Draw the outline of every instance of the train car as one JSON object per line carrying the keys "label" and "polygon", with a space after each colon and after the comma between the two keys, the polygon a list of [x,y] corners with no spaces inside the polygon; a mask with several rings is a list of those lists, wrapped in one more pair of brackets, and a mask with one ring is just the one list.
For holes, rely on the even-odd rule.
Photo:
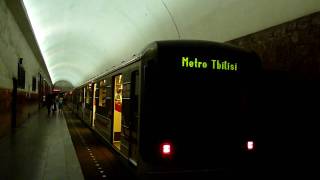
{"label": "train car", "polygon": [[181,174],[197,177],[211,175],[215,176],[235,174],[244,172],[256,166],[257,150],[257,116],[255,112],[256,106],[257,83],[261,68],[260,59],[255,53],[225,44],[205,41],[158,41],[150,44],[138,55],[131,60],[114,69],[109,71],[78,88],[74,94],[79,101],[74,102],[77,106],[77,112],[83,114],[81,119],[110,144],[135,169],[138,174],[147,179],[154,177],[177,177]]}

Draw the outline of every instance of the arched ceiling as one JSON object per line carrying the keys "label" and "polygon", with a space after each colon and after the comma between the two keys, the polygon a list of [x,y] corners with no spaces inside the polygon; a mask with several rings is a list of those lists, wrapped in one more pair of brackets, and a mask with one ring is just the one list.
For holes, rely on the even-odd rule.
{"label": "arched ceiling", "polygon": [[62,80],[58,80],[60,81],[55,82],[54,86],[54,90],[58,90],[62,92],[70,91],[74,88],[70,82]]}
{"label": "arched ceiling", "polygon": [[69,82],[74,86],[78,86],[93,77],[105,71],[136,54],[152,41],[171,39],[196,39],[218,41],[226,41],[276,25],[320,10],[320,0],[195,0],[96,0],[92,1],[84,0],[23,0],[24,5],[45,62],[53,83],[64,80]]}

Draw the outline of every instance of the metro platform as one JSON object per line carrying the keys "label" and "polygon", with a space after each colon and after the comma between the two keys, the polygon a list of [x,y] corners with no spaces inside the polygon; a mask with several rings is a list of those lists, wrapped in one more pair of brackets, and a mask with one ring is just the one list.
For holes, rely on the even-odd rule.
{"label": "metro platform", "polygon": [[72,179],[83,180],[84,178],[78,158],[70,136],[66,122],[63,113],[57,111],[48,116],[47,110],[46,108],[42,108],[28,119],[24,124],[17,128],[16,128],[14,132],[0,140],[0,179],[3,180],[21,179],[44,180],[67,180]]}

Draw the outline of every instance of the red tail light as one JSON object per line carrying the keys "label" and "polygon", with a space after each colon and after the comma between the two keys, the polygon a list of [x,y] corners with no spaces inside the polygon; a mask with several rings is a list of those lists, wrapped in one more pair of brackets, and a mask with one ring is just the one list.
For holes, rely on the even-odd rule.
{"label": "red tail light", "polygon": [[170,158],[172,154],[173,147],[171,143],[167,142],[163,143],[162,143],[160,147],[160,151],[163,158]]}
{"label": "red tail light", "polygon": [[247,141],[247,145],[246,143],[247,150],[251,151],[254,150],[255,146],[254,141]]}
{"label": "red tail light", "polygon": [[169,144],[163,144],[162,147],[162,153],[165,154],[171,154],[171,145]]}

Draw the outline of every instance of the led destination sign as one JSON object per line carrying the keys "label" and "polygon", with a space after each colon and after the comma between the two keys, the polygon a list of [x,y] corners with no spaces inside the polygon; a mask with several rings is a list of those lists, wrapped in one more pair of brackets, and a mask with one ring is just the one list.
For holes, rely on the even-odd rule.
{"label": "led destination sign", "polygon": [[230,62],[227,60],[221,60],[213,59],[209,61],[203,61],[199,60],[196,58],[192,59],[188,57],[182,57],[181,60],[181,66],[185,68],[196,69],[209,69],[225,71],[238,71],[239,69],[238,65],[239,64]]}

